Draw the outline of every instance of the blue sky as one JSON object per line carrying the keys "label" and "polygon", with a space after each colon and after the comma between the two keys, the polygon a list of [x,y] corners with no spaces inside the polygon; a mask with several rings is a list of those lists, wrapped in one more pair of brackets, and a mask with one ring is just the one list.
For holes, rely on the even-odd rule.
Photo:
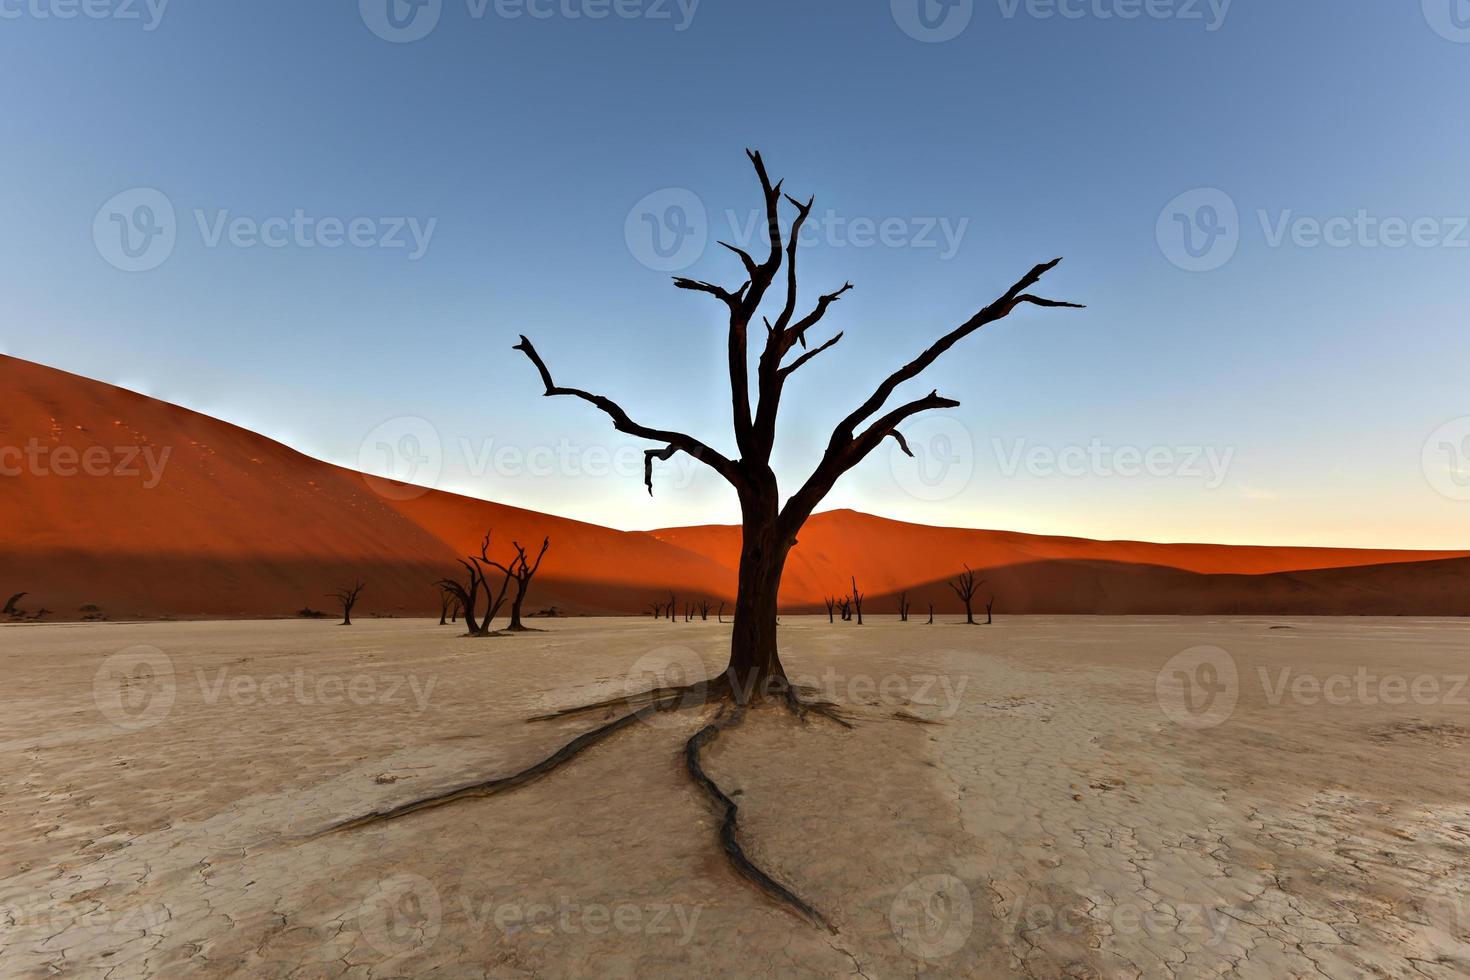
{"label": "blue sky", "polygon": [[670,271],[735,284],[738,265],[712,241],[746,233],[758,198],[743,148],[757,146],[795,194],[816,194],[818,223],[801,259],[808,297],[850,280],[857,286],[826,319],[845,341],[799,374],[787,401],[777,471],[792,490],[837,420],[885,374],[992,298],[1034,263],[1064,254],[1045,291],[1089,306],[1086,311],[1024,311],[953,350],[921,383],[963,401],[960,410],[909,427],[918,465],[881,451],[841,483],[829,503],[917,521],[1103,537],[1416,547],[1470,547],[1470,489],[1456,467],[1470,458],[1470,330],[1470,143],[1458,104],[1470,78],[1470,5],[1176,0],[973,1],[855,0],[449,0],[387,19],[387,1],[0,0],[0,52],[13,85],[0,121],[0,351],[144,391],[244,425],[324,459],[417,477],[453,490],[629,528],[735,519],[733,496],[686,460],[669,469],[651,501],[630,466],[636,450],[587,405],[540,398],[534,370],[509,347],[526,332],[562,381],[611,394],[643,421],[686,428],[732,451],[718,306],[669,286]]}

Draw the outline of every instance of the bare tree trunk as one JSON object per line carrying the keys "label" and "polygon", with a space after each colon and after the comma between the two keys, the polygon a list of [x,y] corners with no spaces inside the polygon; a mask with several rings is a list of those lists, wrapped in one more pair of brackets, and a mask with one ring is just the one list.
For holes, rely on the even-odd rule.
{"label": "bare tree trunk", "polygon": [[993,624],[993,608],[995,600],[992,595],[986,605],[986,612],[987,618],[985,626]]}
{"label": "bare tree trunk", "polygon": [[778,653],[777,630],[779,589],[791,543],[780,539],[775,509],[777,501],[774,492],[768,497],[762,496],[745,504],[747,514],[744,523],[730,661],[726,675],[738,702],[742,704],[785,687],[786,675]]}

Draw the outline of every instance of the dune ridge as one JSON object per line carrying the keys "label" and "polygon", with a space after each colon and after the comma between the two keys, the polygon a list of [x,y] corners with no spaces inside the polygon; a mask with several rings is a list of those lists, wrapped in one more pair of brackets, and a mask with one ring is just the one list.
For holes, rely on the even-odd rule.
{"label": "dune ridge", "polygon": [[[553,539],[553,548],[528,604],[532,610],[555,606],[568,613],[639,613],[671,588],[683,597],[733,598],[739,527],[703,526],[628,532],[431,489],[403,501],[375,491],[375,479],[316,459],[238,426],[150,397],[9,356],[0,356],[0,514],[0,593],[28,592],[23,608],[49,610],[48,620],[78,619],[84,606],[97,606],[107,618],[253,618],[291,615],[303,607],[328,608],[327,591],[356,576],[369,580],[360,615],[437,614],[435,579],[455,572],[457,556],[477,549],[484,530],[493,527],[498,541]],[[905,523],[841,509],[816,515],[804,529],[783,581],[783,607],[812,611],[856,574],[873,613],[892,613],[897,593],[908,592],[916,610],[959,608],[943,581],[966,563],[980,570],[999,613],[1304,614],[1462,615],[1470,611],[1470,552],[1429,552],[1106,541]],[[42,472],[23,455],[33,447],[48,461]],[[60,475],[85,461],[97,475]]]}

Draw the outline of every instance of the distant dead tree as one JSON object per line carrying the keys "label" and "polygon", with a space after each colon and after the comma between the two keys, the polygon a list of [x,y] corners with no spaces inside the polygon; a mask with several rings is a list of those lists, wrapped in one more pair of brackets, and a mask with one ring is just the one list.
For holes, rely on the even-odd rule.
{"label": "distant dead tree", "polygon": [[438,585],[441,605],[441,616],[439,622],[439,626],[448,625],[448,619],[449,613],[454,601],[452,593],[441,584]]}
{"label": "distant dead tree", "polygon": [[17,603],[29,594],[25,592],[20,592],[11,596],[4,605],[3,610],[0,610],[0,614],[9,617],[17,617],[22,615],[22,611],[17,608]]}
{"label": "distant dead tree", "polygon": [[549,547],[549,536],[544,541],[534,565],[529,560],[527,550],[514,540],[512,544],[517,554],[507,565],[485,558],[488,564],[504,573],[516,582],[517,589],[511,604],[511,620],[506,629],[515,632],[526,631],[530,629],[522,624],[523,605],[531,582],[537,572]]}
{"label": "distant dead tree", "polygon": [[864,596],[859,590],[854,576],[852,579],[852,603],[856,618],[857,625],[863,625],[862,605]]}
{"label": "distant dead tree", "polygon": [[[796,266],[803,228],[816,203],[784,194],[782,182],[772,182],[760,153],[747,153],[760,181],[769,251],[758,255],[732,244],[724,246],[740,260],[746,280],[735,289],[679,276],[673,285],[715,298],[727,314],[726,345],[735,453],[728,456],[692,434],[638,423],[613,399],[583,389],[558,385],[543,358],[526,335],[515,346],[537,370],[545,396],[581,399],[604,413],[618,431],[655,444],[645,451],[644,483],[653,492],[653,464],[683,453],[711,468],[733,487],[741,509],[741,545],[729,659],[724,670],[710,680],[675,688],[659,687],[640,694],[558,712],[558,716],[605,711],[618,704],[632,709],[589,730],[522,773],[447,790],[333,825],[333,830],[362,826],[523,785],[653,713],[728,701],[739,709],[768,699],[802,716],[814,713],[848,726],[831,704],[804,702],[789,680],[778,650],[778,600],[783,571],[801,530],[838,481],[891,438],[913,456],[899,427],[924,412],[956,408],[960,403],[935,391],[888,409],[888,403],[902,386],[916,379],[959,342],[1021,308],[1076,306],[1030,292],[1061,260],[1038,264],[1002,293],[895,370],[835,426],[819,461],[805,481],[790,494],[783,493],[772,465],[783,393],[791,376],[842,340],[841,332],[807,350],[808,335],[852,287],[849,283],[821,296],[800,315]],[[721,845],[735,870],[764,894],[817,925],[833,930],[825,916],[754,864],[739,845],[737,803],[703,770],[703,749],[746,717],[745,710],[732,710],[712,718],[685,742],[685,766],[689,775],[719,813]],[[783,235],[782,201],[796,208],[789,232]],[[759,352],[753,360],[750,350],[752,335]]]}
{"label": "distant dead tree", "polygon": [[842,621],[846,622],[852,620],[852,601],[850,595],[836,598],[836,604]]}
{"label": "distant dead tree", "polygon": [[718,615],[718,622],[722,624],[724,623],[723,614],[726,603],[722,601],[719,606]]}
{"label": "distant dead tree", "polygon": [[702,621],[707,621],[709,612],[712,606],[711,602],[707,600],[700,600],[698,603],[698,610]]}
{"label": "distant dead tree", "polygon": [[668,597],[667,612],[670,622],[677,622],[677,598],[674,592],[671,591]]}
{"label": "distant dead tree", "polygon": [[927,624],[932,625],[934,621],[934,609],[932,601],[928,606],[928,619]]}
{"label": "distant dead tree", "polygon": [[327,595],[336,599],[342,606],[344,619],[340,626],[352,626],[351,616],[352,611],[365,587],[364,583],[359,580],[353,586],[341,588]]}
{"label": "distant dead tree", "polygon": [[972,602],[979,586],[985,584],[985,580],[976,581],[975,572],[965,565],[965,572],[949,582],[951,588],[964,604],[966,613],[966,623],[970,625],[976,625],[973,615]]}
{"label": "distant dead tree", "polygon": [[656,601],[649,603],[649,605],[653,619],[657,620],[662,618],[663,612],[663,603],[660,601]]}
{"label": "distant dead tree", "polygon": [[993,608],[995,601],[995,597],[991,596],[986,604],[986,612],[987,618],[985,626],[993,624]]}
{"label": "distant dead tree", "polygon": [[837,603],[836,597],[826,596],[824,600],[829,618],[829,623],[835,623],[834,611]]}
{"label": "distant dead tree", "polygon": [[[504,605],[513,575],[502,565],[489,558],[491,533],[487,531],[482,541],[479,555],[470,555],[458,561],[466,572],[466,580],[462,582],[452,579],[441,580],[440,584],[454,596],[463,612],[468,636],[491,636],[491,624]],[[487,571],[490,567],[502,570],[504,575],[497,594],[491,584]],[[483,591],[488,606],[482,620],[478,615],[479,597]]]}
{"label": "distant dead tree", "polygon": [[907,622],[909,615],[910,605],[908,601],[908,592],[900,593],[899,600],[899,614],[901,622]]}

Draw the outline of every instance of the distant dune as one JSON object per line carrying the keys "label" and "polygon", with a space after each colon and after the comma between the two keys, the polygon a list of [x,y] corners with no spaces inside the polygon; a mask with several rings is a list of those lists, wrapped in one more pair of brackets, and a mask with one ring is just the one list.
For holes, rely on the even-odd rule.
{"label": "distant dune", "polygon": [[[406,501],[385,499],[357,472],[317,461],[250,431],[165,402],[14,358],[0,356],[0,599],[24,590],[23,609],[50,609],[48,620],[78,619],[87,605],[111,619],[288,616],[305,606],[328,608],[326,592],[357,576],[369,582],[358,615],[422,615],[438,611],[433,581],[456,570],[456,556],[474,550],[488,527],[502,550],[513,537],[528,545],[549,534],[554,544],[528,604],[532,610],[554,605],[570,612],[640,612],[660,593],[731,598],[740,530],[722,525],[629,533],[433,490]],[[980,571],[999,613],[1358,614],[1464,615],[1470,612],[1470,553],[1286,548],[1100,541],[906,524],[846,510],[816,515],[802,534],[783,583],[783,604],[795,611],[817,609],[855,573],[874,613],[892,613],[895,594],[908,590],[916,610],[958,608],[944,581],[966,562]]]}

